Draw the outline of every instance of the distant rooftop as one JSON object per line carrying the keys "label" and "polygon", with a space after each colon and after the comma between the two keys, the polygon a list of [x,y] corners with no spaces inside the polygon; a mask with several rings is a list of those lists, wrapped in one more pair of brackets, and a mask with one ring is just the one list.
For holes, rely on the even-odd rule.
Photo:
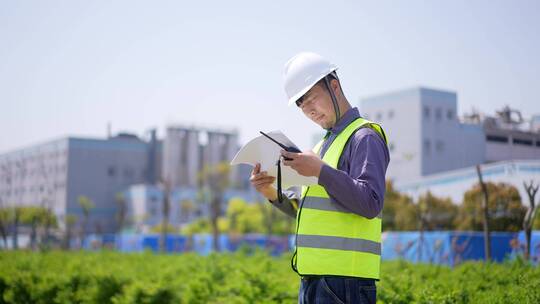
{"label": "distant rooftop", "polygon": [[487,115],[476,110],[474,110],[469,113],[464,114],[462,120],[464,123],[477,124],[482,124],[485,130],[502,130],[529,133],[537,133],[540,131],[534,127],[535,118],[539,115],[532,115],[531,119],[526,119],[520,110],[514,109],[506,106],[496,112],[494,116]]}
{"label": "distant rooftop", "polygon": [[439,95],[443,95],[447,96],[449,95],[456,96],[456,93],[452,91],[426,87],[422,86],[416,86],[418,87],[407,88],[399,90],[396,90],[384,93],[366,97],[360,99],[361,103],[366,101],[369,102],[375,101],[386,100],[386,99],[398,96],[404,96],[420,94]]}

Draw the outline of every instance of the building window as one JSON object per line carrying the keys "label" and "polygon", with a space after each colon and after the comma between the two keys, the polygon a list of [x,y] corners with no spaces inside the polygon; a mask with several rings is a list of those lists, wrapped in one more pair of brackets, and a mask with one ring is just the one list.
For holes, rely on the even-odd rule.
{"label": "building window", "polygon": [[440,121],[442,118],[442,109],[440,108],[436,108],[435,113],[435,115],[436,121]]}
{"label": "building window", "polygon": [[382,112],[381,114],[380,112],[376,114],[376,121],[381,121],[382,119]]}
{"label": "building window", "polygon": [[537,140],[536,142],[536,146],[539,147],[540,147],[540,140]]}
{"label": "building window", "polygon": [[424,118],[429,119],[430,115],[430,108],[426,106],[425,105],[423,109],[424,117]]}
{"label": "building window", "polygon": [[437,141],[435,147],[437,151],[438,152],[442,152],[444,149],[444,142],[442,141]]}
{"label": "building window", "polygon": [[508,143],[508,137],[504,136],[491,135],[487,135],[486,138],[487,141],[492,142],[504,143]]}
{"label": "building window", "polygon": [[514,144],[523,145],[532,146],[533,144],[532,140],[523,139],[515,138],[514,137],[513,142]]}
{"label": "building window", "polygon": [[132,169],[130,168],[124,168],[123,174],[125,179],[130,180],[133,178],[134,173]]}
{"label": "building window", "polygon": [[114,167],[110,166],[112,167],[109,167],[107,171],[107,175],[110,177],[114,177],[116,172],[114,171],[116,171]]}
{"label": "building window", "polygon": [[392,119],[394,116],[394,111],[393,110],[389,110],[388,115],[388,119]]}
{"label": "building window", "polygon": [[453,120],[454,118],[454,112],[452,110],[448,110],[447,113],[447,119],[449,120]]}
{"label": "building window", "polygon": [[157,211],[155,207],[153,205],[150,209],[150,215],[153,217],[157,215]]}
{"label": "building window", "polygon": [[431,152],[431,143],[429,139],[424,139],[423,145],[423,149],[426,154],[429,155]]}

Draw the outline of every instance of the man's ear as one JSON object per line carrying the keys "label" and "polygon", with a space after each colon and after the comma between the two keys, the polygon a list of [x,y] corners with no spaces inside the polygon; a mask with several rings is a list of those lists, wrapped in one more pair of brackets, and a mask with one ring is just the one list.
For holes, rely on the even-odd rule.
{"label": "man's ear", "polygon": [[336,79],[332,79],[330,82],[330,86],[336,97],[337,96],[340,94],[341,94],[341,90],[339,81]]}

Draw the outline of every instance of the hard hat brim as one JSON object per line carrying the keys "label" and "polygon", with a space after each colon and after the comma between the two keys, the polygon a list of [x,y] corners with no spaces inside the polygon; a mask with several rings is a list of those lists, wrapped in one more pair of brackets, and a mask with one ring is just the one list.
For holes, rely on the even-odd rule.
{"label": "hard hat brim", "polygon": [[338,69],[337,66],[333,66],[328,72],[324,73],[323,73],[318,77],[314,79],[311,83],[288,100],[288,106],[290,106],[296,103],[296,101],[309,91],[315,84],[328,75],[334,72]]}

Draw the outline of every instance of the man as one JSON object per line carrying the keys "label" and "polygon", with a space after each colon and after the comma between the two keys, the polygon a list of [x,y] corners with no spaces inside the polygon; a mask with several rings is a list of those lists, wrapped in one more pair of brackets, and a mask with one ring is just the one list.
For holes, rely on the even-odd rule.
{"label": "man", "polygon": [[358,109],[352,107],[344,95],[336,73],[337,67],[317,54],[311,53],[300,53],[289,60],[285,66],[285,90],[289,99],[289,105],[296,104],[307,117],[327,131],[325,136],[312,152],[294,153],[282,151],[283,165],[289,166],[303,176],[314,176],[318,178],[318,185],[303,187],[301,195],[286,190],[280,203],[274,185],[275,178],[260,170],[259,163],[255,166],[250,179],[253,186],[275,206],[285,213],[296,218],[296,248],[292,261],[292,268],[302,277],[298,303],[376,303],[376,288],[375,281],[379,279],[381,246],[381,219],[385,190],[385,175],[389,160],[385,133],[379,125],[361,118]]}

